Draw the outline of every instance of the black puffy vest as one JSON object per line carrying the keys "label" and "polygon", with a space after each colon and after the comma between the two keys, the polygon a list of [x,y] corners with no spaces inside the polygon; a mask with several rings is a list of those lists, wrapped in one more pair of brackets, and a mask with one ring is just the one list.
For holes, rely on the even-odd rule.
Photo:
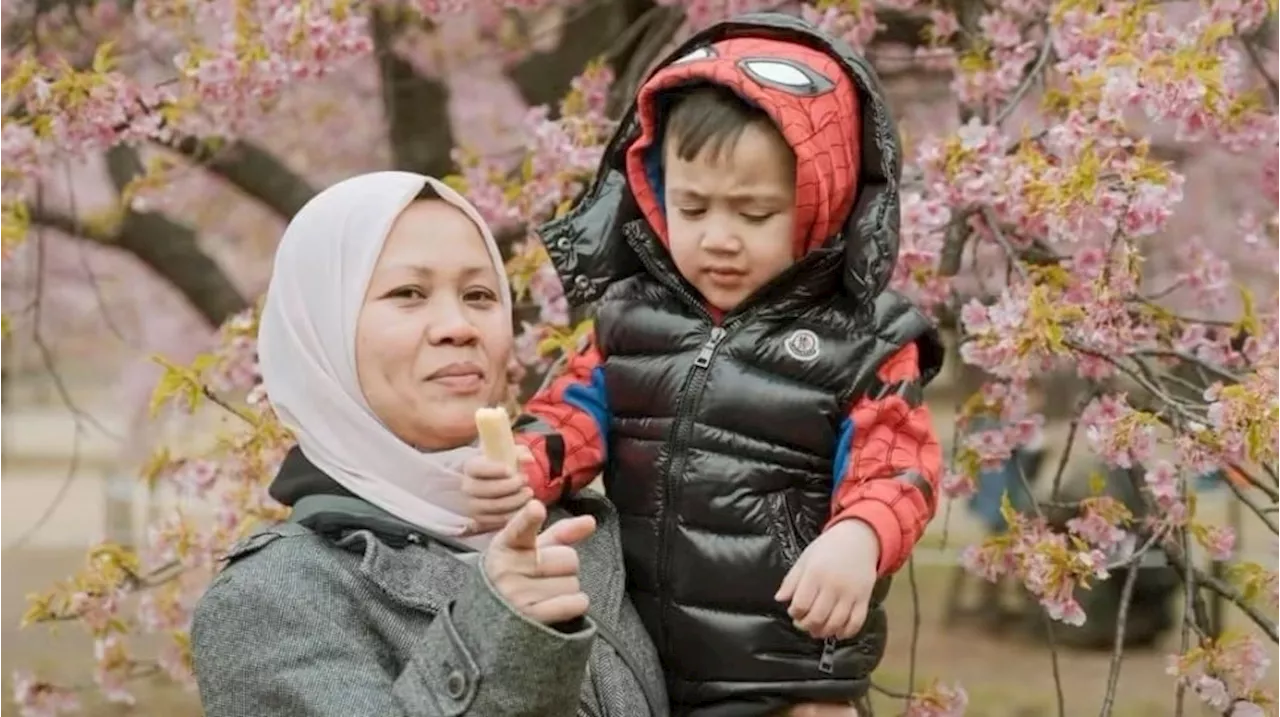
{"label": "black puffy vest", "polygon": [[[596,317],[596,339],[602,356],[610,413],[605,488],[620,512],[630,596],[659,650],[674,704],[689,707],[712,702],[749,700],[726,714],[767,714],[770,695],[783,701],[848,699],[864,693],[885,645],[885,615],[877,603],[859,636],[844,642],[816,640],[796,629],[774,594],[805,546],[817,537],[830,512],[834,465],[842,426],[856,398],[877,387],[876,367],[900,348],[914,339],[932,340],[930,324],[910,303],[893,293],[881,294],[871,311],[859,311],[844,298],[810,299],[798,290],[793,299],[765,302],[716,326],[674,289],[645,274],[616,283],[600,302]],[[822,285],[823,265],[837,266],[831,257],[814,257],[805,267],[816,274],[800,286]]]}

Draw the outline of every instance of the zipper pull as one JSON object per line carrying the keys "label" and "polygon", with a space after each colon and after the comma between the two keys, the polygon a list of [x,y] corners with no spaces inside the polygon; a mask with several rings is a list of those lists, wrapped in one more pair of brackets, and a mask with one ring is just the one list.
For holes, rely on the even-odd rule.
{"label": "zipper pull", "polygon": [[725,330],[721,327],[717,326],[712,328],[710,335],[700,350],[694,362],[694,366],[698,368],[705,368],[709,366],[712,358],[718,346],[724,338],[726,334]]}
{"label": "zipper pull", "polygon": [[825,639],[823,649],[819,663],[819,671],[825,674],[832,674],[834,671],[835,655],[837,640],[833,637],[829,637]]}

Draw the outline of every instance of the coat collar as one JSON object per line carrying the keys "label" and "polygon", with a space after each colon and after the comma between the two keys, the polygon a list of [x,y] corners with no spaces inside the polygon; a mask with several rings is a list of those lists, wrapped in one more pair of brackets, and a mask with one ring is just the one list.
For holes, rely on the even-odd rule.
{"label": "coat collar", "polygon": [[[461,588],[479,554],[474,549],[450,537],[433,534],[404,521],[346,491],[294,448],[286,457],[271,488],[272,495],[293,508],[288,522],[305,528],[338,547],[361,555],[360,572],[389,595],[408,605],[431,610],[441,610]],[[578,547],[581,567],[580,582],[591,601],[593,614],[613,624],[618,619],[625,588],[618,517],[611,503],[597,493],[585,490],[548,510],[550,522],[578,515],[593,515],[597,524],[597,531]]]}

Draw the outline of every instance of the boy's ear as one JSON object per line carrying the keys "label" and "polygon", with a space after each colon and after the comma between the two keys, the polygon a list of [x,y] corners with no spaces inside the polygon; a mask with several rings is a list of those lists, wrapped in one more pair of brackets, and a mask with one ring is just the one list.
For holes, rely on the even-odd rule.
{"label": "boy's ear", "polygon": [[624,233],[625,224],[642,218],[621,171],[610,166],[592,189],[588,191],[566,215],[543,224],[536,230],[562,282],[567,300],[573,308],[582,308],[599,299],[609,285],[643,270]]}

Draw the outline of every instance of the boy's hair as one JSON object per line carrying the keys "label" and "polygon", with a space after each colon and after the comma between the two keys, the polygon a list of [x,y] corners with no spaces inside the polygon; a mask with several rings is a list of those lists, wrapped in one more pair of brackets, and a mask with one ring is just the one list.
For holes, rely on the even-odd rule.
{"label": "boy's hair", "polygon": [[722,85],[709,83],[698,83],[671,90],[667,96],[665,135],[673,143],[677,156],[684,161],[691,161],[707,147],[715,157],[726,149],[732,149],[748,126],[755,124],[763,125],[781,136],[772,119],[765,111],[746,101],[731,89]]}

